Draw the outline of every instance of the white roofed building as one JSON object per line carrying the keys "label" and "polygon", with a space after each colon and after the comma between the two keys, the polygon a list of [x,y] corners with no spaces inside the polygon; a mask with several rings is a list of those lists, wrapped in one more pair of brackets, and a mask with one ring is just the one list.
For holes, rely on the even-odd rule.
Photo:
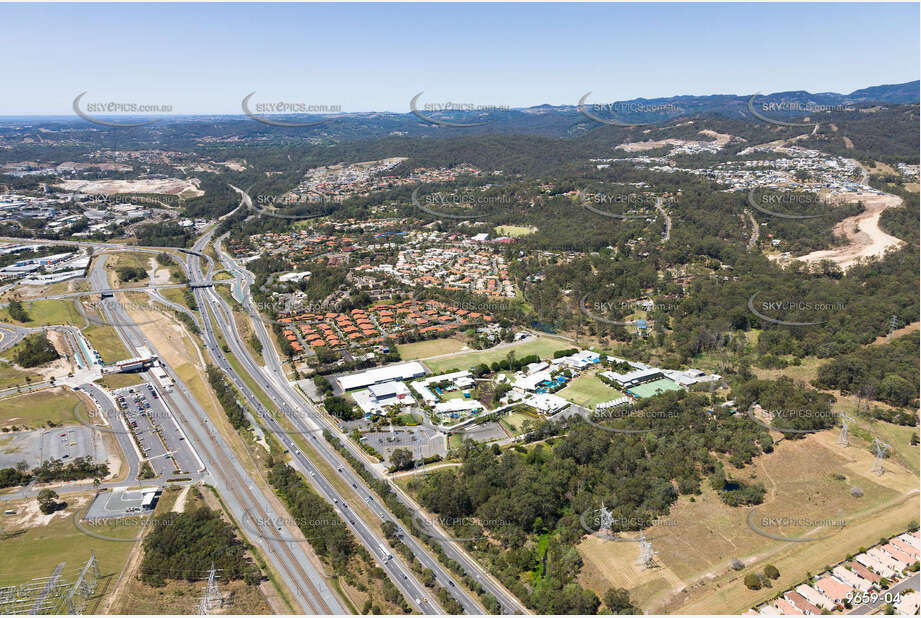
{"label": "white roofed building", "polygon": [[663,371],[659,369],[650,367],[646,369],[640,369],[623,374],[613,371],[606,371],[598,374],[616,383],[622,389],[629,388],[664,377]]}
{"label": "white roofed building", "polygon": [[424,376],[426,371],[421,363],[413,361],[379,368],[355,374],[340,376],[335,379],[342,392],[368,387],[372,385],[397,380],[406,380]]}
{"label": "white roofed building", "polygon": [[459,414],[463,413],[470,414],[480,412],[486,408],[480,401],[473,399],[452,399],[447,401],[436,403],[433,409],[439,415]]}
{"label": "white roofed building", "polygon": [[526,376],[520,377],[514,382],[514,387],[526,391],[535,391],[542,382],[552,380],[552,376],[550,370],[542,370]]}
{"label": "white roofed building", "polygon": [[530,406],[543,413],[548,415],[552,415],[570,405],[570,402],[556,395],[548,393],[535,393],[524,399],[523,403]]}

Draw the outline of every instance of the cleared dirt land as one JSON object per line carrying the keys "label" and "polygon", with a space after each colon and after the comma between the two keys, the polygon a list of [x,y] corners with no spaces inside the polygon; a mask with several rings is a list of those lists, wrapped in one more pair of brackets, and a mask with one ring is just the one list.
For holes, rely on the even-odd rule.
{"label": "cleared dirt land", "polygon": [[842,269],[846,269],[864,258],[882,256],[888,248],[903,246],[904,242],[884,232],[878,225],[882,213],[886,208],[900,206],[902,202],[901,198],[891,195],[873,196],[854,196],[853,199],[862,201],[865,208],[864,212],[841,221],[834,227],[834,235],[846,238],[849,244],[840,247],[812,252],[796,259],[806,262],[816,262],[827,259],[839,265]]}
{"label": "cleared dirt land", "polygon": [[186,198],[196,197],[205,194],[198,187],[198,179],[188,179],[166,178],[162,179],[124,180],[66,180],[57,185],[68,191],[74,191],[86,194],[103,194],[107,195],[123,193],[139,193],[177,195]]}
{"label": "cleared dirt land", "polygon": [[502,225],[495,228],[497,234],[499,234],[515,238],[525,236],[537,232],[539,228],[532,226]]}
{"label": "cleared dirt land", "polygon": [[[589,536],[578,546],[585,563],[581,576],[583,583],[600,592],[613,585],[629,588],[634,601],[649,613],[739,613],[804,578],[807,572],[815,573],[855,552],[861,546],[872,546],[881,537],[904,530],[911,519],[917,519],[919,504],[916,474],[896,460],[886,460],[886,473],[879,478],[870,472],[873,461],[865,440],[852,435],[850,448],[836,445],[837,431],[831,430],[799,440],[778,442],[773,453],[760,457],[755,463],[740,470],[726,464],[727,473],[747,483],[762,483],[767,491],[762,506],[729,508],[705,482],[700,496],[682,496],[661,524],[646,531],[652,539],[658,568],[647,570],[636,564],[640,550],[637,543],[616,543]],[[769,532],[791,538],[830,537],[816,542],[780,541],[760,535],[748,527],[747,518],[753,507],[760,523],[762,517],[820,521],[845,521],[845,526],[803,525],[770,528]],[[782,575],[770,590],[750,591],[741,583],[745,574],[763,569],[766,564],[774,564]],[[735,558],[744,561],[746,568],[740,571],[729,570],[729,562]],[[857,486],[864,492],[861,498],[852,497],[850,489]]]}
{"label": "cleared dirt land", "polygon": [[734,137],[728,134],[723,134],[710,130],[701,130],[700,134],[715,138],[715,141],[697,141],[672,138],[661,140],[652,140],[641,142],[629,142],[620,144],[614,148],[627,152],[640,152],[668,146],[704,145],[702,144],[715,145],[721,148],[731,141]]}

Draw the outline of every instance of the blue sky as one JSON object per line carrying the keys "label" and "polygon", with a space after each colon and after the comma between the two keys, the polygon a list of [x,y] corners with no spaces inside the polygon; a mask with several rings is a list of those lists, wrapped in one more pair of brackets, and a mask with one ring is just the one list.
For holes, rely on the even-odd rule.
{"label": "blue sky", "polygon": [[421,101],[499,105],[574,104],[589,90],[592,102],[683,94],[746,93],[796,90],[849,92],[867,86],[919,79],[919,4],[908,4],[350,4],[82,4],[0,5],[4,66],[0,114],[70,114],[74,96],[88,90],[85,100],[172,105],[175,113],[240,113],[240,100],[254,90],[254,101],[282,101],[341,106],[343,111],[408,111],[411,96],[425,90]]}

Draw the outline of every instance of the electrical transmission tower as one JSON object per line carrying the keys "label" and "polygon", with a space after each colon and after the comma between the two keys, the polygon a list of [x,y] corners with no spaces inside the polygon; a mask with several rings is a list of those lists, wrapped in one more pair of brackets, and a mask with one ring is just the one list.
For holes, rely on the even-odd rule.
{"label": "electrical transmission tower", "polygon": [[607,509],[603,502],[600,509],[599,522],[599,534],[606,529],[611,536],[614,534],[613,527],[613,515],[611,511]]}
{"label": "electrical transmission tower", "polygon": [[888,338],[891,341],[893,333],[898,327],[899,321],[898,316],[892,315],[890,318]]}
{"label": "electrical transmission tower", "polygon": [[853,418],[848,416],[843,411],[839,413],[841,424],[841,429],[836,443],[845,447],[849,446],[849,437],[848,433],[849,429],[849,424],[855,422]]}
{"label": "electrical transmission tower", "polygon": [[213,609],[221,607],[222,603],[222,597],[216,582],[216,570],[212,561],[211,568],[209,572],[207,586],[203,589],[199,604],[198,611],[198,615],[208,615]]}
{"label": "electrical transmission tower", "polygon": [[640,535],[641,553],[637,563],[647,569],[651,569],[658,566],[654,558],[655,553],[653,549],[651,541],[647,540],[644,533]]}
{"label": "electrical transmission tower", "polygon": [[65,598],[65,606],[70,614],[83,614],[88,601],[92,596],[96,588],[99,577],[99,571],[94,552],[91,549],[91,557],[84,566],[73,586]]}
{"label": "electrical transmission tower", "polygon": [[871,471],[878,476],[881,476],[884,472],[883,459],[885,458],[886,454],[892,447],[876,438],[874,438],[874,448],[876,452],[876,456]]}

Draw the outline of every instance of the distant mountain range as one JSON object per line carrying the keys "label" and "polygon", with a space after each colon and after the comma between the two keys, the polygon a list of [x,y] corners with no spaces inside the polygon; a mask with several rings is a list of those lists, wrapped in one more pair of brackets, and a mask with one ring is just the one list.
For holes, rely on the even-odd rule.
{"label": "distant mountain range", "polygon": [[[906,83],[876,86],[860,89],[848,94],[831,92],[813,93],[806,91],[789,91],[766,94],[731,95],[719,94],[701,96],[685,95],[649,99],[639,98],[614,102],[588,98],[584,105],[599,104],[628,110],[632,107],[643,109],[659,107],[681,111],[669,115],[682,115],[698,113],[735,113],[745,110],[753,96],[758,105],[771,102],[781,111],[785,106],[795,113],[799,110],[821,107],[848,106],[878,103],[901,104],[918,103],[921,99],[921,79]],[[542,105],[519,109],[519,111],[535,113],[565,112],[578,111],[579,105],[565,105],[561,106]]]}
{"label": "distant mountain range", "polygon": [[[66,127],[68,131],[86,129],[85,135],[103,136],[109,134],[141,144],[162,139],[193,140],[202,139],[270,139],[276,137],[321,143],[399,137],[443,137],[492,134],[513,134],[552,137],[571,137],[587,133],[606,123],[611,125],[673,122],[685,117],[706,116],[764,122],[764,116],[785,121],[799,119],[820,120],[822,116],[880,105],[917,104],[921,99],[921,80],[906,83],[874,86],[848,93],[793,91],[751,95],[718,94],[703,96],[684,95],[652,99],[640,98],[616,102],[597,99],[590,93],[583,93],[581,107],[577,98],[571,105],[547,105],[476,112],[425,112],[425,98],[419,98],[417,113],[375,112],[331,114],[302,114],[262,116],[239,114],[166,115],[146,126],[128,131],[92,123],[77,116],[0,117],[0,125],[21,133],[30,133],[40,126],[53,130]],[[124,122],[132,120],[126,116],[100,116]],[[306,126],[278,126],[285,122],[302,124]],[[261,118],[276,122],[257,122]],[[151,116],[139,117],[149,121]]]}

